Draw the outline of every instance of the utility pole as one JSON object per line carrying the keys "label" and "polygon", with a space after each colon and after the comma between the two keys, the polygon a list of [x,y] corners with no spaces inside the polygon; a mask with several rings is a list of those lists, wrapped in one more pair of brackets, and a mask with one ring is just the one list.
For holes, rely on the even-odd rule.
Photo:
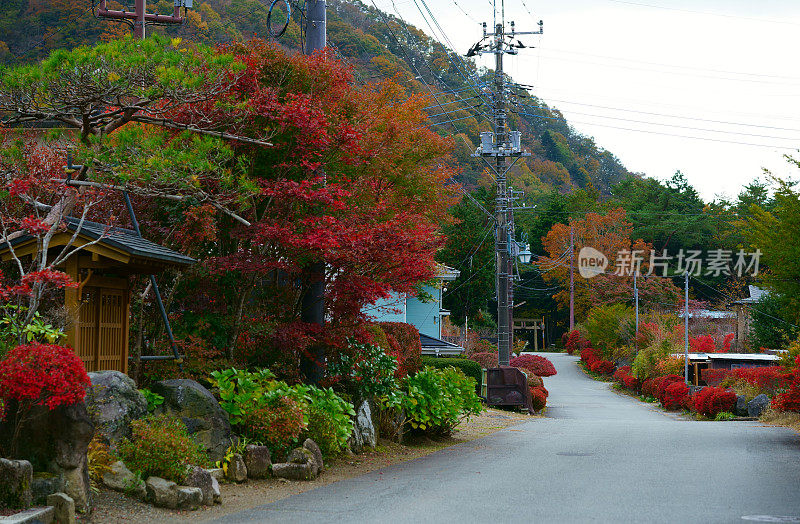
{"label": "utility pole", "polygon": [[[325,304],[324,300],[325,286],[325,260],[319,260],[312,263],[308,269],[308,275],[311,279],[309,286],[302,298],[301,309],[301,320],[306,323],[324,326],[325,320]],[[326,29],[326,0],[308,0],[306,4],[305,24],[306,42],[304,53],[309,56],[316,51],[325,49],[327,44]],[[319,344],[307,349],[309,355],[303,355],[301,359],[301,373],[311,384],[317,384],[322,378],[324,370],[325,351],[323,345]]]}
{"label": "utility pole", "polygon": [[575,323],[574,318],[574,246],[574,227],[570,223],[570,287],[569,310],[569,331],[573,331]]}
{"label": "utility pole", "polygon": [[638,338],[639,332],[639,300],[637,282],[637,278],[638,268],[634,267],[633,284],[634,297],[635,309],[635,333]]}
{"label": "utility pole", "polygon": [[172,15],[163,15],[146,13],[146,0],[135,0],[134,7],[134,12],[122,10],[111,10],[107,9],[107,0],[101,0],[98,9],[98,17],[108,19],[126,21],[133,24],[133,34],[135,39],[140,40],[146,37],[146,22],[173,25],[182,24],[184,19],[180,14],[180,8],[183,6],[185,11],[193,7],[193,0],[174,0],[174,7]]}
{"label": "utility pole", "polygon": [[689,385],[688,371],[689,365],[689,335],[688,326],[689,312],[688,303],[689,299],[688,290],[688,280],[689,276],[688,271],[685,274],[685,282],[684,289],[685,295],[684,322],[685,360],[684,365],[685,383]]}
{"label": "utility pole", "polygon": [[[513,324],[511,294],[513,288],[512,253],[512,243],[511,230],[513,207],[507,184],[507,172],[522,157],[531,155],[522,151],[520,142],[521,133],[507,129],[507,101],[506,84],[503,68],[503,59],[505,54],[517,54],[519,48],[525,47],[515,37],[519,35],[542,34],[542,21],[539,22],[540,29],[536,32],[516,32],[513,20],[510,24],[511,31],[506,33],[504,16],[500,21],[495,23],[493,32],[487,32],[487,24],[483,23],[483,38],[468,51],[467,57],[486,53],[495,54],[494,90],[491,103],[492,107],[494,131],[481,133],[481,146],[475,155],[481,157],[494,173],[496,180],[496,199],[495,210],[496,232],[495,246],[496,258],[496,281],[499,366],[509,366],[511,350],[511,328]],[[509,167],[506,160],[513,157],[514,161]]]}

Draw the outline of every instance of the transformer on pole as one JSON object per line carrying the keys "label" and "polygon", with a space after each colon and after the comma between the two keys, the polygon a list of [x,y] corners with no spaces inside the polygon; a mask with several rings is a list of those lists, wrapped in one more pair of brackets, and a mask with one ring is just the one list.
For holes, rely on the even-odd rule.
{"label": "transformer on pole", "polygon": [[[503,68],[503,58],[505,54],[517,54],[519,48],[525,47],[516,36],[543,34],[543,22],[539,21],[539,30],[531,32],[516,32],[514,21],[510,22],[510,32],[505,31],[505,19],[494,25],[493,32],[487,32],[487,24],[483,23],[483,38],[468,51],[467,56],[487,54],[495,54],[494,90],[491,95],[491,109],[493,116],[493,132],[481,132],[481,144],[474,156],[482,158],[494,173],[496,181],[496,199],[495,210],[496,232],[495,248],[496,256],[496,280],[499,366],[509,365],[511,355],[513,315],[513,258],[512,247],[515,243],[513,237],[513,194],[507,186],[507,173],[521,157],[530,156],[530,153],[523,151],[521,147],[521,132],[508,130],[507,119],[507,101],[506,83]],[[508,166],[507,159],[514,159]]]}

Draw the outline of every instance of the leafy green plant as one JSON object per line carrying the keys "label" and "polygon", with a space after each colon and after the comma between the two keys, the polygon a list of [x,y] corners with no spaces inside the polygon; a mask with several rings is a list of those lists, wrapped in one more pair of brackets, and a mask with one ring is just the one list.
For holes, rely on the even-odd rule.
{"label": "leafy green plant", "polygon": [[386,354],[382,348],[371,344],[361,344],[350,340],[349,350],[329,360],[327,368],[329,376],[337,390],[343,390],[353,397],[357,402],[372,397],[378,398],[389,394],[397,388],[397,382],[394,376],[398,368],[397,358]]}
{"label": "leafy green plant", "polygon": [[612,357],[614,349],[628,341],[633,335],[636,329],[632,327],[633,313],[631,308],[623,304],[616,304],[612,305],[598,306],[591,309],[583,325],[593,346],[601,350],[606,359]]}
{"label": "leafy green plant", "polygon": [[715,416],[714,420],[717,421],[726,421],[735,419],[736,417],[733,413],[729,412],[720,412]]}
{"label": "leafy green plant", "polygon": [[455,358],[446,357],[446,358],[439,357],[423,356],[422,359],[423,365],[443,369],[451,366],[462,371],[468,377],[472,377],[479,386],[482,378],[482,367],[480,363],[471,359]]}
{"label": "leafy green plant", "polygon": [[311,400],[308,411],[308,423],[306,435],[317,443],[324,455],[334,455],[347,448],[347,442],[353,430],[352,417],[356,415],[353,405],[343,399],[330,388],[325,389],[313,388],[310,392]]}
{"label": "leafy green plant", "polygon": [[447,436],[463,420],[474,414],[479,414],[483,409],[475,390],[475,381],[455,368],[436,369],[431,367],[426,367],[415,375],[405,379],[400,391],[383,399],[383,405],[388,408],[403,409],[407,418],[407,422],[412,428],[433,436]]}
{"label": "leafy green plant", "polygon": [[231,444],[227,449],[222,459],[214,463],[215,467],[223,469],[223,473],[227,474],[228,468],[233,459],[236,454],[243,455],[244,452],[247,445],[253,443],[246,437],[242,437],[237,439],[232,440]]}
{"label": "leafy green plant", "polygon": [[132,437],[123,440],[118,447],[118,455],[130,469],[145,478],[149,476],[157,476],[180,483],[184,480],[189,465],[208,466],[208,458],[201,446],[188,435],[186,428],[180,420],[168,415],[148,415],[147,417],[131,422]]}
{"label": "leafy green plant", "polygon": [[147,402],[147,408],[149,413],[152,413],[156,408],[164,403],[164,398],[162,395],[153,392],[147,388],[139,389],[139,391],[145,398]]}
{"label": "leafy green plant", "polygon": [[23,306],[7,305],[2,308],[5,314],[0,319],[0,359],[11,349],[20,344],[35,342],[46,344],[59,344],[66,335],[63,331],[44,321],[38,311],[31,322],[22,327],[15,322],[14,312],[23,313],[28,309]]}

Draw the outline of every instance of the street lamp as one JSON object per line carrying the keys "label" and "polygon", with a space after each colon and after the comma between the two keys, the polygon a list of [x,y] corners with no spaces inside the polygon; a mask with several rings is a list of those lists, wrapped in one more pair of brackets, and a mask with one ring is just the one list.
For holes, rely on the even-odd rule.
{"label": "street lamp", "polygon": [[531,262],[532,254],[529,248],[529,244],[521,244],[518,256],[519,261],[523,264],[527,264]]}

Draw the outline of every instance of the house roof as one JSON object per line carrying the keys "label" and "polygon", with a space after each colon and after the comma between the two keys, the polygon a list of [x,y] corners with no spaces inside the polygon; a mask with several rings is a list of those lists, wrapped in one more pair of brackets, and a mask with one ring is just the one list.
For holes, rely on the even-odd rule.
{"label": "house roof", "polygon": [[422,354],[435,355],[446,354],[444,355],[460,354],[464,352],[464,348],[455,344],[433,337],[420,333],[420,339],[422,350]]}
{"label": "house roof", "polygon": [[[735,318],[737,313],[730,311],[718,311],[703,309],[692,311],[689,312],[689,318],[701,318],[716,319]],[[684,316],[684,312],[680,312],[678,316],[682,319]]]}
{"label": "house roof", "polygon": [[768,290],[766,290],[754,285],[749,285],[749,297],[745,298],[732,302],[732,304],[750,304],[757,303],[760,299],[768,294]]}
{"label": "house roof", "polygon": [[436,278],[443,280],[450,281],[457,279],[460,275],[460,271],[458,270],[442,264],[438,264],[438,272]]}
{"label": "house roof", "polygon": [[[64,220],[67,230],[93,241],[100,239],[98,243],[111,248],[135,258],[183,266],[190,265],[197,262],[192,258],[170,249],[140,237],[135,231],[128,229],[84,220],[82,224],[79,219],[67,216]],[[15,246],[27,243],[35,238],[31,235],[25,234],[9,240],[10,245]],[[0,253],[7,250],[7,243],[3,241],[0,245]]]}
{"label": "house roof", "polygon": [[[772,354],[756,353],[698,353],[690,352],[688,355],[690,361],[722,360],[745,361],[777,361],[782,360],[780,356]],[[675,353],[671,356],[680,357],[684,356],[683,353]]]}

